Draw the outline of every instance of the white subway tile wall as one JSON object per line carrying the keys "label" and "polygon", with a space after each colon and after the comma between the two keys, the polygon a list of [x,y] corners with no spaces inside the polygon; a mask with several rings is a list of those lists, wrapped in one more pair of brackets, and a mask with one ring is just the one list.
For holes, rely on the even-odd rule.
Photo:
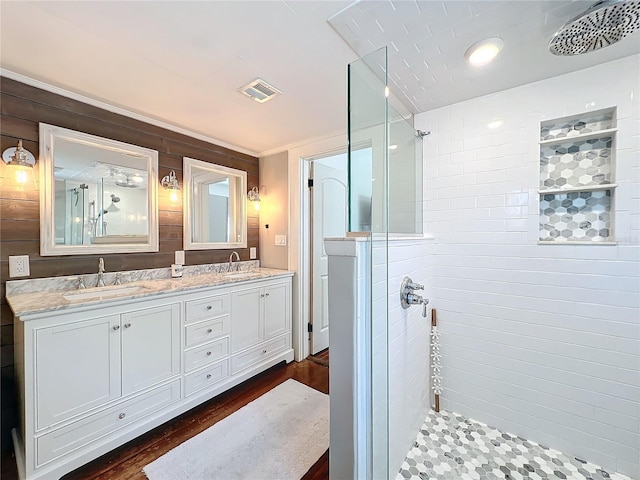
{"label": "white subway tile wall", "polygon": [[[423,251],[431,254],[432,268],[416,274],[429,279],[433,307],[438,310],[443,360],[443,408],[522,436],[635,478],[640,478],[640,146],[640,56],[636,55],[605,64],[420,114],[415,119],[416,128],[433,132],[424,141],[424,231],[435,235],[436,242]],[[540,122],[615,106],[617,110],[616,194],[612,217],[617,245],[538,245]],[[503,125],[493,130],[486,125],[499,119]],[[390,275],[399,274],[390,263]]]}
{"label": "white subway tile wall", "polygon": [[[403,310],[400,303],[400,286],[405,276],[410,277],[414,282],[424,285],[425,289],[417,292],[427,299],[433,294],[430,277],[432,260],[432,241],[424,239],[410,239],[404,240],[390,239],[388,245],[388,336],[389,459],[390,478],[394,478],[415,438],[431,406],[430,385],[429,335],[431,322],[429,311],[426,319],[422,315],[422,305],[415,305]],[[383,279],[382,271],[376,272],[376,264],[386,256],[379,250],[385,248],[382,244],[374,241],[374,278]],[[377,309],[374,305],[373,327],[385,325],[385,317],[375,315]],[[379,374],[385,373],[379,370]]]}

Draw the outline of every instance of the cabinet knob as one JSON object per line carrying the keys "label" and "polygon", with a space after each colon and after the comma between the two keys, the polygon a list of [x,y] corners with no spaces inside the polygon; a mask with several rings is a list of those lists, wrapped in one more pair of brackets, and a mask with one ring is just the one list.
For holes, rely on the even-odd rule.
{"label": "cabinet knob", "polygon": [[131,326],[131,324],[129,323],[125,323],[124,326],[124,328],[130,328]]}
{"label": "cabinet knob", "polygon": [[211,305],[207,305],[206,308],[206,310],[211,310],[212,308],[212,306]]}
{"label": "cabinet knob", "polygon": [[270,294],[271,293],[267,293],[264,295],[268,297]]}
{"label": "cabinet knob", "polygon": [[118,417],[120,419],[124,419],[126,415],[125,413],[120,413]]}
{"label": "cabinet knob", "polygon": [[120,325],[115,325],[111,328],[115,331],[119,330],[120,329]]}
{"label": "cabinet knob", "polygon": [[210,328],[208,329],[207,329],[206,333],[208,334],[212,333],[212,329]]}
{"label": "cabinet knob", "polygon": [[266,296],[263,294],[260,295],[262,298]]}
{"label": "cabinet knob", "polygon": [[263,349],[263,354],[266,354],[267,352],[266,348],[264,351]]}
{"label": "cabinet knob", "polygon": [[206,378],[209,379],[213,376],[211,374],[207,374]]}
{"label": "cabinet knob", "polygon": [[207,351],[206,354],[207,356],[211,356],[212,352],[211,351]]}

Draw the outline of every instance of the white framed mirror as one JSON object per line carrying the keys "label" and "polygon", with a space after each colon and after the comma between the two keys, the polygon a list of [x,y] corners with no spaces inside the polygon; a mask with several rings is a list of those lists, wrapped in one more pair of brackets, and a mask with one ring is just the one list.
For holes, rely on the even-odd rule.
{"label": "white framed mirror", "polygon": [[247,248],[246,200],[247,184],[247,173],[243,171],[190,158],[183,157],[183,180],[184,186],[183,211],[184,219],[183,226],[184,250]]}
{"label": "white framed mirror", "polygon": [[159,251],[157,190],[158,178],[158,155],[157,151],[56,126],[40,123],[40,207],[41,229],[41,256],[145,252],[155,252]]}

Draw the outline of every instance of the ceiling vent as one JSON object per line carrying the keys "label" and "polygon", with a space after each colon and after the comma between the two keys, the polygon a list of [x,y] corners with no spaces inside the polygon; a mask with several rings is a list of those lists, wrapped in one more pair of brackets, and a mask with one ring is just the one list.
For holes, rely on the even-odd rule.
{"label": "ceiling vent", "polygon": [[282,94],[282,91],[281,91],[259,78],[237,90],[247,96],[260,103],[264,103],[270,100],[276,96]]}

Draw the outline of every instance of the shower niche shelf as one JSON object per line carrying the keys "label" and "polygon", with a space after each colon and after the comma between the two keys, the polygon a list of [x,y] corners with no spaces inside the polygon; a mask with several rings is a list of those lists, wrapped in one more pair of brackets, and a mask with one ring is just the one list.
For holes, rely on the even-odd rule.
{"label": "shower niche shelf", "polygon": [[539,244],[615,244],[613,233],[613,202],[615,187],[615,137],[617,130],[615,123],[615,107],[584,114],[541,122],[540,135]]}

